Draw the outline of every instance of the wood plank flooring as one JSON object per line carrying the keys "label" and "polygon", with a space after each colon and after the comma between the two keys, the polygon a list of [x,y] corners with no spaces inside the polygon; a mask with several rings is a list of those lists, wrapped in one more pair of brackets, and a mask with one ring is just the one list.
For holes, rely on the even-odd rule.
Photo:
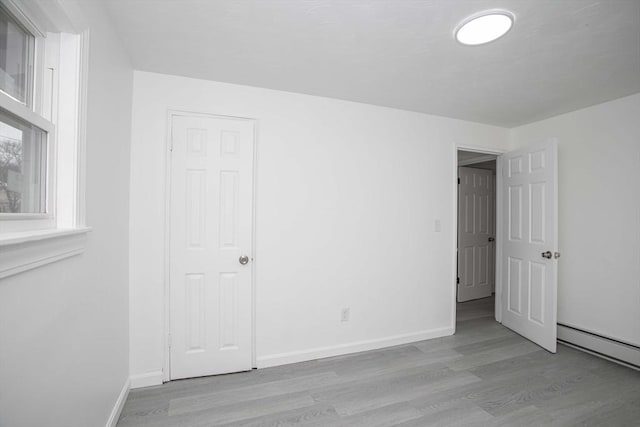
{"label": "wood plank flooring", "polygon": [[557,355],[552,355],[495,322],[493,318],[493,298],[458,304],[457,333],[452,336],[374,351],[234,374],[170,382],[161,386],[132,390],[117,426],[179,426],[183,427],[226,426],[424,426],[640,426],[640,373],[564,346],[559,346]]}

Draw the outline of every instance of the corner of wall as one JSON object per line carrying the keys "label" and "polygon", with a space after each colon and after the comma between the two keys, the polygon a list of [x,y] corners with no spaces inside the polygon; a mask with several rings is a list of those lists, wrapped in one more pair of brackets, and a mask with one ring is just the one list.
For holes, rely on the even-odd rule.
{"label": "corner of wall", "polygon": [[514,150],[516,147],[517,139],[516,132],[518,128],[514,127],[507,130],[507,144],[508,150]]}
{"label": "corner of wall", "polygon": [[116,427],[121,414],[126,402],[130,389],[130,380],[127,378],[119,395],[115,403],[105,427]]}

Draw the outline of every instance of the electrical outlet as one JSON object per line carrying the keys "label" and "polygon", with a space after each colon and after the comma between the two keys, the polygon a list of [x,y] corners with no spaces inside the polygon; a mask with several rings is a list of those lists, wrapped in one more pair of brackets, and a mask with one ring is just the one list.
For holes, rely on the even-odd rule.
{"label": "electrical outlet", "polygon": [[350,311],[350,309],[348,308],[343,308],[341,312],[341,320],[342,322],[346,322],[349,321]]}

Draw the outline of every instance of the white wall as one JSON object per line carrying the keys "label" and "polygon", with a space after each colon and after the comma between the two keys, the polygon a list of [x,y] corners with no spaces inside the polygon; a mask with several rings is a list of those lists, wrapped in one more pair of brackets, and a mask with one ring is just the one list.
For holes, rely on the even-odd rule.
{"label": "white wall", "polygon": [[514,129],[511,136],[514,148],[550,137],[557,137],[559,141],[559,241],[560,249],[558,295],[558,322],[597,333],[640,346],[640,93]]}
{"label": "white wall", "polygon": [[128,208],[132,72],[129,62],[111,28],[100,2],[79,2],[79,10],[85,13],[91,32],[91,44],[88,97],[87,161],[87,222],[92,228],[84,254],[21,274],[0,280],[0,426],[48,426],[81,427],[104,426],[128,377]]}
{"label": "white wall", "polygon": [[[165,181],[165,150],[168,108],[258,119],[257,154],[257,233],[256,237],[257,341],[258,366],[262,366],[391,343],[397,340],[412,340],[452,333],[453,262],[455,143],[498,148],[506,147],[508,132],[500,128],[391,109],[310,96],[136,71],[134,77],[132,145],[130,240],[131,324],[131,369],[134,386],[160,382],[163,363],[163,295]],[[340,323],[340,310],[350,306],[351,321]],[[442,220],[442,233],[434,233],[434,219]]]}

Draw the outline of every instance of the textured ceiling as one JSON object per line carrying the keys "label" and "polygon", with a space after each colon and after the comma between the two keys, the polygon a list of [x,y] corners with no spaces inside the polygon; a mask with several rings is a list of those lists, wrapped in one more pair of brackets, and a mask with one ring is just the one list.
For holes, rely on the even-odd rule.
{"label": "textured ceiling", "polygon": [[[105,0],[136,69],[330,97],[403,109],[508,127],[520,125],[634,93],[640,92],[640,0],[431,0],[427,1],[395,0]],[[473,47],[460,45],[453,39],[453,29],[464,18],[476,12],[493,8],[504,8],[514,12],[516,19],[514,27],[505,37],[487,45]]]}

